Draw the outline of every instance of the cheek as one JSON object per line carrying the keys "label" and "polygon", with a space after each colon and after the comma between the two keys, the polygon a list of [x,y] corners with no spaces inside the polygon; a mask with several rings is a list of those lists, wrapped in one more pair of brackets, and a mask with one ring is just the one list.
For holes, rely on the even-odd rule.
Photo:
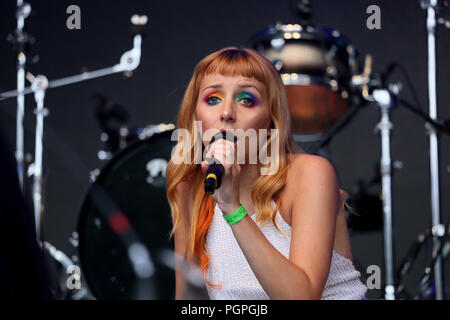
{"label": "cheek", "polygon": [[203,132],[204,131],[210,128],[212,124],[212,122],[211,124],[213,118],[209,109],[202,106],[201,105],[196,107],[196,111],[195,111],[198,122],[199,120],[200,122],[201,120]]}
{"label": "cheek", "polygon": [[[209,130],[213,130],[213,134],[217,133],[213,129],[218,129],[214,119],[215,119],[214,115],[212,112],[211,108],[203,106],[197,106],[195,112],[197,120],[201,123],[201,131],[202,143],[205,148],[208,144],[210,140],[211,136],[211,132],[205,133],[205,132]],[[209,136],[209,141],[208,139]]]}
{"label": "cheek", "polygon": [[261,129],[265,129],[269,128],[271,121],[270,115],[268,111],[263,111],[265,112],[257,112],[251,115],[247,114],[248,118],[247,119],[247,124],[248,128]]}

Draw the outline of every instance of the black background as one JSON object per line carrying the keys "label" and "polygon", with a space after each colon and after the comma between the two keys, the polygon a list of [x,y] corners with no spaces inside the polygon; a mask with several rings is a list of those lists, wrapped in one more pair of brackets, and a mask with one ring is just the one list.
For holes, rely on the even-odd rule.
{"label": "black background", "polygon": [[[69,255],[76,252],[67,239],[75,228],[83,196],[89,185],[89,172],[103,164],[96,157],[100,146],[99,131],[90,97],[93,93],[99,92],[127,108],[130,115],[129,126],[174,122],[181,99],[196,63],[208,54],[224,47],[243,45],[252,34],[277,21],[295,23],[295,17],[290,10],[288,1],[227,0],[165,1],[78,1],[31,1],[34,15],[26,20],[26,29],[38,41],[32,46],[29,58],[38,54],[39,61],[27,67],[34,74],[44,74],[51,80],[79,73],[83,67],[93,70],[114,65],[119,62],[120,56],[133,45],[129,30],[130,18],[133,13],[147,14],[149,18],[147,36],[143,42],[141,64],[131,78],[115,75],[53,90],[47,92],[45,103],[51,114],[45,120],[44,135],[44,163],[47,175],[45,191],[44,233],[47,240]],[[323,0],[314,2],[314,20],[316,24],[329,26],[345,34],[362,54],[372,53],[374,71],[382,71],[391,61],[399,61],[405,66],[417,91],[422,107],[427,110],[427,66],[426,13],[415,0],[382,1],[378,0]],[[431,216],[428,142],[423,121],[401,106],[392,112],[393,131],[391,143],[392,159],[403,162],[403,169],[396,172],[393,181],[393,206],[395,238],[395,257],[398,263],[416,236],[430,226]],[[351,124],[338,134],[326,150],[337,171],[341,187],[349,191],[357,180],[371,178],[380,156],[379,136],[372,132],[379,119],[379,110],[373,105],[369,105],[356,116]],[[0,92],[15,89],[16,73],[15,55],[5,37],[17,27],[14,15],[16,1],[0,1]],[[440,26],[438,30],[437,55],[438,79],[438,114],[440,118],[450,118],[450,30]],[[381,231],[351,235],[355,263],[364,276],[367,265],[379,265],[383,272],[383,235]],[[449,218],[449,174],[450,166],[449,137],[443,136],[441,140],[441,210],[444,222]],[[14,98],[0,102],[0,124],[11,146],[15,146],[15,133],[16,103]],[[25,139],[27,152],[34,155],[34,140],[35,120],[33,116],[34,100],[31,94],[26,99]],[[68,30],[66,26],[66,8],[74,3],[81,8],[81,30]],[[374,3],[381,8],[381,30],[369,30],[366,26],[366,8]],[[407,280],[407,288],[414,292],[423,265],[419,259],[418,266]],[[400,73],[392,78],[403,81],[405,88],[401,94],[407,100],[414,101]],[[380,298],[383,290],[368,290],[368,298]]]}

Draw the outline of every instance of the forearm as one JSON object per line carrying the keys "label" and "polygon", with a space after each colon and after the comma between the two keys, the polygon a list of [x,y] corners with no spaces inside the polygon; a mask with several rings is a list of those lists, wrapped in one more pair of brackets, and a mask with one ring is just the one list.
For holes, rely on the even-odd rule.
{"label": "forearm", "polygon": [[241,221],[232,225],[231,228],[235,237],[256,277],[265,291],[271,299],[321,299],[313,289],[308,277],[304,271],[284,256],[270,243],[250,216],[246,215]]}

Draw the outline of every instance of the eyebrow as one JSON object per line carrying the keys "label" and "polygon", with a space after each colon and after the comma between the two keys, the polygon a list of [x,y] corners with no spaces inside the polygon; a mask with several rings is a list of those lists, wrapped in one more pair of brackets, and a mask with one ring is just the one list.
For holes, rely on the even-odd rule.
{"label": "eyebrow", "polygon": [[[248,84],[246,84],[238,86],[241,88],[253,88],[257,90],[261,95],[263,95],[259,88],[256,87],[256,86]],[[222,85],[218,84],[217,85],[213,85],[206,87],[202,90],[202,92],[209,88],[213,88],[215,89],[222,88]]]}

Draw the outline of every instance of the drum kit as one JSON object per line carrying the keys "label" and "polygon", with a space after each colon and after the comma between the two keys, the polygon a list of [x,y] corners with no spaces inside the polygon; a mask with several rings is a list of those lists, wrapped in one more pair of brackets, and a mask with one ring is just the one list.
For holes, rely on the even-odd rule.
{"label": "drum kit", "polygon": [[[34,92],[37,105],[36,151],[33,169],[33,194],[38,240],[52,261],[55,278],[54,291],[56,299],[174,299],[174,276],[176,255],[168,235],[171,229],[170,209],[166,199],[165,172],[175,142],[170,139],[175,126],[171,124],[151,125],[129,129],[124,123],[127,115],[124,109],[100,95],[95,96],[98,106],[95,113],[102,132],[103,149],[98,152],[98,157],[105,162],[104,168],[91,171],[90,182],[80,208],[78,224],[70,239],[71,243],[77,248],[77,255],[70,258],[49,243],[41,240],[40,232],[42,201],[41,193],[42,175],[42,139],[45,90],[59,86],[120,72],[130,72],[139,66],[141,40],[146,18],[138,15],[133,18],[134,47],[122,56],[120,63],[113,67],[49,82],[44,76],[28,77],[32,82],[30,89],[23,86],[26,37],[22,30],[29,4],[18,1],[18,27],[16,36],[20,46],[18,61],[18,90],[0,93],[0,100],[17,96],[18,104],[18,134],[17,151],[18,171],[22,184],[24,179],[23,156],[23,95]],[[377,127],[381,140],[381,160],[374,178],[367,183],[360,183],[358,193],[349,194],[346,200],[359,214],[347,216],[349,228],[356,231],[383,230],[385,262],[385,299],[410,298],[443,299],[442,266],[450,251],[449,225],[444,225],[434,214],[431,228],[420,235],[395,273],[393,264],[391,173],[395,168],[390,159],[389,133],[393,126],[389,118],[390,109],[402,104],[426,120],[431,139],[438,131],[449,134],[449,126],[437,119],[436,114],[425,115],[419,108],[398,97],[401,85],[387,82],[389,74],[397,65],[390,65],[385,73],[372,73],[372,57],[367,54],[362,65],[359,53],[348,38],[335,29],[313,25],[311,18],[311,1],[296,1],[295,8],[299,22],[291,24],[275,23],[251,36],[247,46],[256,50],[273,62],[285,85],[291,114],[294,138],[299,143],[313,143],[307,152],[318,153],[343,128],[347,125],[364,104],[371,103],[379,108],[381,117]],[[421,248],[429,240],[433,242],[432,260],[425,270],[418,293],[413,296],[406,292],[402,280],[411,268]],[[192,289],[192,298],[205,298],[202,275],[186,268],[184,272]],[[423,8],[437,21],[446,22],[438,9],[444,5],[435,1],[422,1]],[[81,281],[82,285],[75,290],[68,287],[68,268],[79,265],[79,271],[73,281]],[[369,187],[381,184],[382,194],[369,193]],[[428,28],[430,38],[434,36],[435,28]],[[434,172],[432,182],[439,178],[438,172]],[[435,85],[430,87],[430,95],[436,92]],[[433,195],[438,198],[440,192],[434,188]],[[435,69],[428,74],[435,78]],[[435,159],[430,150],[430,162]],[[430,50],[430,59],[436,55]]]}

